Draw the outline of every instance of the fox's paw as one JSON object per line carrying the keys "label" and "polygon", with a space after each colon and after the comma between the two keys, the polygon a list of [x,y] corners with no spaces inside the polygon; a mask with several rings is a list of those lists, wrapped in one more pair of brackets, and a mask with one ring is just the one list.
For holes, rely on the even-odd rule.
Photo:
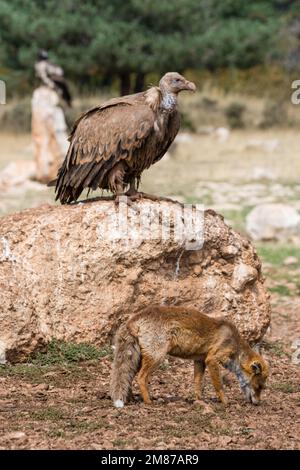
{"label": "fox's paw", "polygon": [[150,399],[144,399],[143,401],[143,405],[150,406],[154,405],[153,404],[152,400]]}
{"label": "fox's paw", "polygon": [[222,397],[220,400],[223,406],[227,406],[228,404],[228,399],[226,397]]}

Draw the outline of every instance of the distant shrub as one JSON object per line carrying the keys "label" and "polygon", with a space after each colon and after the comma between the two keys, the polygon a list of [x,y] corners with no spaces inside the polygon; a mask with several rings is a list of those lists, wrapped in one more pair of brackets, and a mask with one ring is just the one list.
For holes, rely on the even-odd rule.
{"label": "distant shrub", "polygon": [[3,130],[15,132],[29,132],[31,128],[31,102],[29,97],[20,99],[19,101],[2,107],[2,112],[0,116],[0,129]]}
{"label": "distant shrub", "polygon": [[205,108],[208,109],[216,109],[218,105],[218,101],[216,99],[212,99],[208,97],[204,96],[201,101],[201,105]]}
{"label": "distant shrub", "polygon": [[232,103],[228,105],[225,109],[225,115],[227,119],[227,121],[229,125],[232,129],[243,128],[245,127],[244,116],[244,115],[246,108],[244,104],[239,102],[232,102]]}
{"label": "distant shrub", "polygon": [[260,128],[265,129],[277,126],[281,126],[287,124],[288,118],[286,109],[285,105],[283,101],[267,101],[264,107],[261,121],[259,125]]}
{"label": "distant shrub", "polygon": [[196,132],[196,128],[194,123],[190,116],[185,112],[181,112],[181,129],[186,130],[192,132]]}

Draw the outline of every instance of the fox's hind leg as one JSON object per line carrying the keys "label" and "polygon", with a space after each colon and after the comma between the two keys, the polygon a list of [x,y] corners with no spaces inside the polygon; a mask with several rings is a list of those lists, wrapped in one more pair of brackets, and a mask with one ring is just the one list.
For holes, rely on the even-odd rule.
{"label": "fox's hind leg", "polygon": [[142,361],[140,370],[138,374],[137,380],[140,390],[143,401],[147,404],[151,404],[151,402],[148,385],[149,381],[151,375],[158,366],[163,358],[159,359],[155,359],[148,355],[142,355]]}
{"label": "fox's hind leg", "polygon": [[149,386],[148,388],[149,380],[151,375],[158,367],[165,357],[167,353],[167,347],[160,351],[156,351],[155,357],[148,352],[146,353],[142,351],[142,358],[141,367],[137,377],[137,381],[139,385],[141,394],[144,402],[149,405],[151,404],[151,400],[149,392]]}
{"label": "fox's hind leg", "polygon": [[194,363],[194,385],[195,395],[197,400],[201,400],[202,396],[202,390],[203,378],[205,371],[206,365],[204,361],[195,360]]}

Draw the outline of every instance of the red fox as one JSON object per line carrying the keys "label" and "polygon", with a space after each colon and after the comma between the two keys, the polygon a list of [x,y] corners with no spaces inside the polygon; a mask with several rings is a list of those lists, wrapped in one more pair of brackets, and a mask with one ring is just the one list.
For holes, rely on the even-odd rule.
{"label": "red fox", "polygon": [[268,366],[260,354],[256,352],[243,340],[235,326],[227,320],[211,318],[192,308],[151,306],[130,318],[117,332],[115,344],[115,351],[111,377],[111,397],[116,408],[122,408],[131,394],[131,387],[134,376],[138,373],[137,379],[143,401],[147,404],[151,403],[148,387],[148,383],[150,376],[163,360],[167,354],[194,361],[194,383],[196,399],[201,400],[202,382],[206,366],[219,399],[225,406],[227,402],[223,388],[219,364],[235,373],[239,381],[242,390],[248,402],[255,404],[260,403],[260,396],[269,372]]}

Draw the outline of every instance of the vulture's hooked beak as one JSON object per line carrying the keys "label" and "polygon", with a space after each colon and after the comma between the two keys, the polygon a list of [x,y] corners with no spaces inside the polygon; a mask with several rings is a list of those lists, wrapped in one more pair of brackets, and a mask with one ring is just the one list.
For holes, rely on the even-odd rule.
{"label": "vulture's hooked beak", "polygon": [[185,89],[189,91],[195,92],[196,90],[196,86],[193,82],[187,81],[186,82],[186,87]]}

